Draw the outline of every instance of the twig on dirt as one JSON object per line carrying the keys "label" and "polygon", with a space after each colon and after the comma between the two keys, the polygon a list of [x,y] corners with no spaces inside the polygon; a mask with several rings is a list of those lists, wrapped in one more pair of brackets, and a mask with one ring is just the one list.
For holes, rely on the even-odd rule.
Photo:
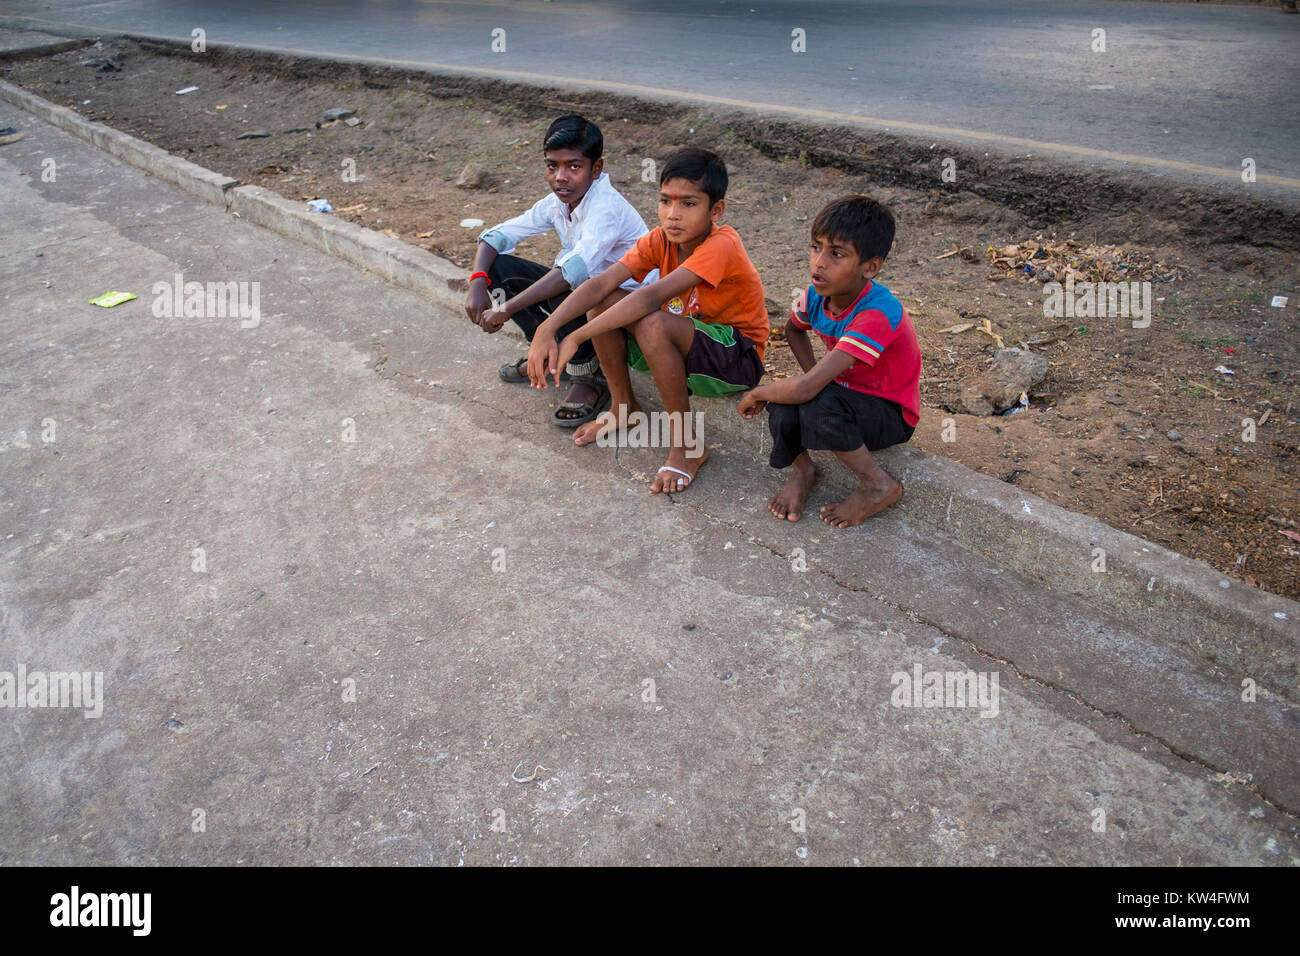
{"label": "twig on dirt", "polygon": [[982,324],[977,330],[989,335],[994,341],[999,349],[1004,348],[1004,342],[1001,336],[993,331],[990,320],[986,318],[982,320]]}
{"label": "twig on dirt", "polygon": [[1208,393],[1218,401],[1235,402],[1235,398],[1223,395],[1215,389],[1199,383],[1195,383],[1188,386],[1183,386],[1191,390],[1200,390]]}
{"label": "twig on dirt", "polygon": [[935,257],[935,261],[945,259],[959,254],[966,249],[962,247],[958,247],[944,254]]}
{"label": "twig on dirt", "polygon": [[377,763],[361,774],[361,777],[364,777],[368,775],[381,765]]}
{"label": "twig on dirt", "polygon": [[1131,524],[1131,526],[1136,525],[1141,522],[1149,519],[1171,509],[1178,507],[1176,504],[1171,504],[1136,519]]}

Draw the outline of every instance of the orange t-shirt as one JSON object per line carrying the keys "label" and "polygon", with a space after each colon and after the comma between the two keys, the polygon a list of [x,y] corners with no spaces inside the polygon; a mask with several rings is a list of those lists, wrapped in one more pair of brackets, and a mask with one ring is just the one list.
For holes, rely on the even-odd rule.
{"label": "orange t-shirt", "polygon": [[716,226],[698,247],[684,261],[678,262],[679,246],[668,240],[662,227],[657,227],[640,238],[620,259],[639,283],[653,270],[658,269],[660,277],[666,277],[681,265],[699,277],[701,281],[683,296],[675,297],[663,305],[664,310],[677,314],[684,314],[708,323],[732,326],[753,342],[762,360],[770,329],[761,280],[734,227]]}

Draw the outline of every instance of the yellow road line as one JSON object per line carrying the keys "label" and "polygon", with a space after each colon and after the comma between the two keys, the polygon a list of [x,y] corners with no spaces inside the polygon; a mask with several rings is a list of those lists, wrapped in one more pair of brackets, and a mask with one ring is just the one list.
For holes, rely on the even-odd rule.
{"label": "yellow road line", "polygon": [[[989,143],[999,147],[1016,146],[1030,151],[1067,153],[1107,161],[1127,163],[1169,171],[1241,181],[1241,171],[1129,153],[1123,153],[1082,146],[1009,136],[999,133],[889,119],[654,87],[638,84],[562,77],[525,71],[463,66],[427,61],[415,61],[374,56],[360,56],[308,49],[247,44],[223,44],[229,47],[283,55],[314,57],[364,64],[382,64],[390,66],[510,80],[544,86],[566,85],[673,101],[687,101],[806,118],[815,118],[840,124],[863,126],[889,131],[899,130],[934,138],[956,138]],[[1256,174],[1256,181],[1300,190],[1300,179],[1260,172]],[[105,28],[47,21],[31,17],[12,17],[54,27],[65,26],[94,31]],[[191,38],[123,31],[154,40],[189,43]]]}

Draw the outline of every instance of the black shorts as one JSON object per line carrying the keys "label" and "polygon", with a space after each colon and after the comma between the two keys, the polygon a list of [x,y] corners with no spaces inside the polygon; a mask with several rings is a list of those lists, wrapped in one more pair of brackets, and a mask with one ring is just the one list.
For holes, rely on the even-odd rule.
{"label": "black shorts", "polygon": [[[514,297],[548,274],[553,269],[513,255],[502,254],[497,256],[488,271],[491,287],[504,289],[508,299]],[[537,329],[555,309],[561,305],[570,292],[566,291],[518,311],[511,318],[524,334],[530,343]],[[594,346],[589,340],[580,344],[576,354],[569,364],[573,366],[582,366],[594,362],[596,357]],[[585,324],[587,316],[581,315],[567,323],[557,331],[556,340],[563,339],[566,335]]]}
{"label": "black shorts", "polygon": [[915,429],[904,421],[901,405],[894,402],[832,382],[812,399],[801,405],[767,404],[769,426],[775,443],[769,461],[773,468],[786,468],[805,450],[853,451],[864,446],[872,452],[908,441]]}

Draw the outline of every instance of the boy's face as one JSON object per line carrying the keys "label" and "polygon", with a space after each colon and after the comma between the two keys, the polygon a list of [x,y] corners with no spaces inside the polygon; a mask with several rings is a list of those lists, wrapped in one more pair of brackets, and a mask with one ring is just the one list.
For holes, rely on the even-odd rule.
{"label": "boy's face", "polygon": [[544,157],[548,185],[557,196],[571,208],[577,205],[600,174],[603,166],[603,158],[593,162],[577,150],[571,149],[546,150]]}
{"label": "boy's face", "polygon": [[879,257],[862,260],[852,242],[845,239],[822,236],[813,238],[810,250],[810,272],[815,292],[827,298],[837,298],[860,292],[866,282],[877,274],[883,266],[883,259]]}
{"label": "boy's face", "polygon": [[658,204],[658,217],[670,242],[692,246],[703,240],[723,214],[725,207],[725,199],[711,205],[709,198],[700,185],[684,179],[670,179],[662,184]]}

